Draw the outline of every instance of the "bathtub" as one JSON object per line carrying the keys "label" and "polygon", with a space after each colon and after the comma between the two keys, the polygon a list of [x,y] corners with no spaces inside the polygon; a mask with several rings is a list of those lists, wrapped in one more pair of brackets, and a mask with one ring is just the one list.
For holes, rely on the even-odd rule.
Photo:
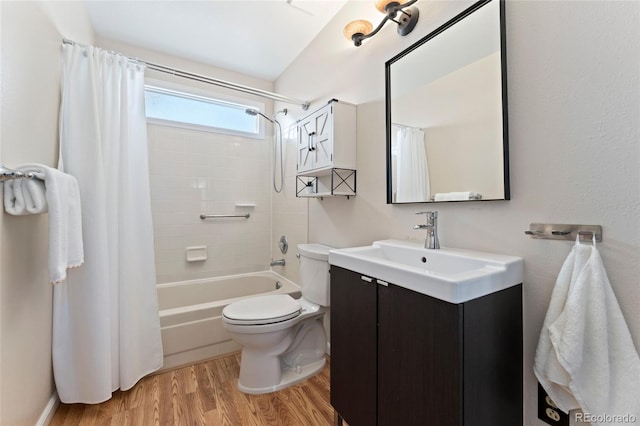
{"label": "bathtub", "polygon": [[272,294],[289,294],[296,298],[300,297],[300,287],[293,282],[272,271],[261,272],[162,284],[157,285],[159,309],[164,356],[163,370],[199,361],[239,350],[240,346],[232,341],[222,322],[222,311],[225,306],[233,302],[250,296]]}

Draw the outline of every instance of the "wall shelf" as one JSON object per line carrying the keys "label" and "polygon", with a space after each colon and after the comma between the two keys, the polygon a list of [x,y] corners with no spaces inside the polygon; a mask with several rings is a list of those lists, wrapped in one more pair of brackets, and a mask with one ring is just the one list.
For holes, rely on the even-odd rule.
{"label": "wall shelf", "polygon": [[328,173],[324,173],[320,176],[296,176],[296,197],[301,198],[320,198],[321,200],[325,197],[344,196],[349,198],[356,195],[356,170],[351,169],[331,168]]}

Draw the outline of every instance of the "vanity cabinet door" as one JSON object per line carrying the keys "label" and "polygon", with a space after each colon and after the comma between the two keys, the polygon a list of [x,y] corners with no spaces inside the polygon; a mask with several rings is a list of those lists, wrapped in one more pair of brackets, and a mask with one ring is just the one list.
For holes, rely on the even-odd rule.
{"label": "vanity cabinet door", "polygon": [[378,285],[378,383],[378,426],[402,425],[406,426],[419,425],[458,426],[462,424],[462,323],[462,305],[448,303],[389,283],[388,286]]}
{"label": "vanity cabinet door", "polygon": [[377,297],[377,286],[375,280],[341,268],[332,266],[330,271],[331,275],[330,299],[331,305],[330,321],[331,355],[330,397],[332,405],[350,426],[376,426],[377,388],[376,382],[377,360],[377,315],[376,311]]}

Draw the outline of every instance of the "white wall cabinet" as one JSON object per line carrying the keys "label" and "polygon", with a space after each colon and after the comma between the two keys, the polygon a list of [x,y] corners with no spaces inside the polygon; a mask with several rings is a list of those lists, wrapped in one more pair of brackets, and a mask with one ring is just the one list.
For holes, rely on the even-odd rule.
{"label": "white wall cabinet", "polygon": [[298,121],[296,197],[319,198],[338,195],[350,197],[356,194],[356,106],[333,99],[326,105]]}
{"label": "white wall cabinet", "polygon": [[335,100],[331,100],[328,104],[298,121],[297,162],[297,176],[320,176],[330,174],[334,168],[355,170],[356,166],[356,106]]}

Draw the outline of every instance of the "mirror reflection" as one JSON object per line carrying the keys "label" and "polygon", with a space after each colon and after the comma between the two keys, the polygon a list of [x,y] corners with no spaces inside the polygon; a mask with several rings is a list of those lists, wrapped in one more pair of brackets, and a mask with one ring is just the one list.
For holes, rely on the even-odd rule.
{"label": "mirror reflection", "polygon": [[484,1],[476,4],[386,63],[387,117],[387,203],[396,203],[509,199],[508,180],[505,59],[502,47],[504,32],[502,15],[503,3],[498,0]]}

